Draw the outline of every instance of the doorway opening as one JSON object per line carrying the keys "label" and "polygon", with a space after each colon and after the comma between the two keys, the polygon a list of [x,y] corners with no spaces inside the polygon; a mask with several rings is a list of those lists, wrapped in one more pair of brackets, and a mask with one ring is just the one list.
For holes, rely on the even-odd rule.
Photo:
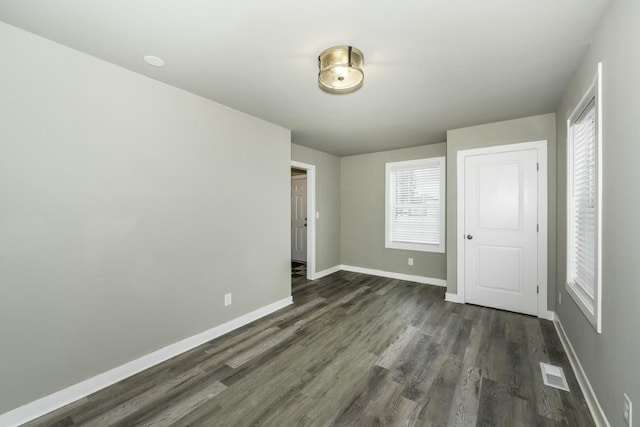
{"label": "doorway opening", "polygon": [[291,166],[291,263],[292,279],[296,277],[305,277],[310,280],[314,280],[315,269],[315,165],[292,161]]}
{"label": "doorway opening", "polygon": [[308,225],[307,208],[307,174],[306,170],[291,167],[291,269],[292,279],[299,277],[306,277],[307,251],[307,229]]}

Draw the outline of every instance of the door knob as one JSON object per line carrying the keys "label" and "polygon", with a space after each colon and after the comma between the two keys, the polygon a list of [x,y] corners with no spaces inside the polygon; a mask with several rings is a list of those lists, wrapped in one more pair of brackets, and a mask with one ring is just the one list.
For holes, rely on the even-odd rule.
{"label": "door knob", "polygon": [[469,240],[473,239],[473,236],[469,234],[465,236],[467,237],[466,238]]}

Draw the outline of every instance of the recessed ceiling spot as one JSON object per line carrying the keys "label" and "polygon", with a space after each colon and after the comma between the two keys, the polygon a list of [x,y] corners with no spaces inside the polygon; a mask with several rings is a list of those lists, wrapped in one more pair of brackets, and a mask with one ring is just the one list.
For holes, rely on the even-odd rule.
{"label": "recessed ceiling spot", "polygon": [[165,62],[160,58],[155,56],[149,55],[148,55],[144,57],[145,62],[146,62],[151,65],[156,67],[160,67],[164,66]]}

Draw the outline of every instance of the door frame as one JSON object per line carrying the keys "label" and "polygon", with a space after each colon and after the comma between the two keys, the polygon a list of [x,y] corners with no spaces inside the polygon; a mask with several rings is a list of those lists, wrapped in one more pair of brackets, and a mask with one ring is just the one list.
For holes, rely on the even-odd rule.
{"label": "door frame", "polygon": [[307,174],[307,245],[307,279],[311,280],[315,280],[315,275],[316,255],[315,257],[316,225],[315,223],[316,219],[315,201],[316,197],[316,166],[314,165],[291,160],[291,167],[299,169],[306,170]]}
{"label": "door frame", "polygon": [[458,241],[457,248],[457,300],[462,303],[466,303],[465,290],[465,246],[463,241],[465,230],[465,203],[465,163],[466,157],[488,154],[492,154],[533,149],[537,150],[539,170],[538,175],[538,223],[539,227],[537,244],[538,250],[538,266],[537,270],[539,291],[537,304],[538,318],[553,319],[553,312],[549,311],[547,298],[548,290],[548,201],[548,173],[547,140],[540,140],[531,142],[515,143],[481,148],[461,150],[457,154],[457,237]]}

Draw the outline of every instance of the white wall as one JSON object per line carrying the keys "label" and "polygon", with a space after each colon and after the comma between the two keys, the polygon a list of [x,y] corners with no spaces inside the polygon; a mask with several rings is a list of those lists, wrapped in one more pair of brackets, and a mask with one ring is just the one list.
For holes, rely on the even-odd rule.
{"label": "white wall", "polygon": [[[0,23],[0,285],[0,414],[251,311],[290,296],[289,248],[290,131]],[[223,308],[223,293],[233,292],[233,306]]]}

